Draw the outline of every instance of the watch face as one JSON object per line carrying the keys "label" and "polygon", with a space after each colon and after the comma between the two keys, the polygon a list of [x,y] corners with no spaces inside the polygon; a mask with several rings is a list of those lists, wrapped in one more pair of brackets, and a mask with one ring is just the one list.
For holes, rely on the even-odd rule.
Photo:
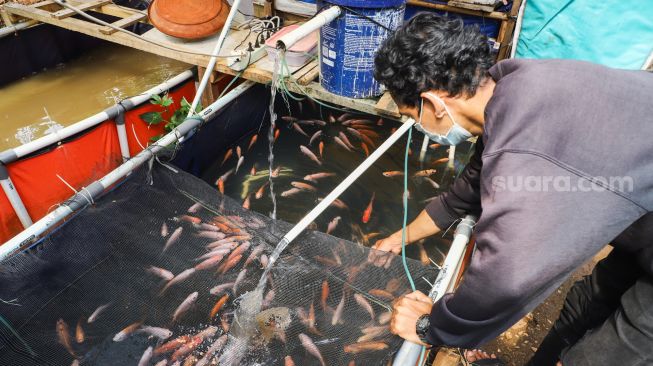
{"label": "watch face", "polygon": [[425,335],[428,330],[430,323],[429,317],[427,313],[418,319],[417,324],[417,331],[418,335],[422,336]]}

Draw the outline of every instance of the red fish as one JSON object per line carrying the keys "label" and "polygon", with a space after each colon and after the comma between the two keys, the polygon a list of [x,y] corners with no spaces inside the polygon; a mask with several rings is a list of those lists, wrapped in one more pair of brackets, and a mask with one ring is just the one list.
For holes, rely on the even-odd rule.
{"label": "red fish", "polygon": [[262,198],[263,197],[266,186],[270,183],[268,182],[270,181],[266,182],[259,188],[255,194],[255,198],[258,199]]}
{"label": "red fish", "polygon": [[359,133],[373,139],[379,138],[379,135],[375,132],[371,130],[363,129],[358,129]]}
{"label": "red fish", "polygon": [[304,176],[303,180],[312,182],[317,183],[317,180],[329,177],[332,177],[336,175],[335,173],[321,172],[320,173],[316,173]]}
{"label": "red fish", "polygon": [[447,157],[439,159],[438,159],[431,162],[431,165],[435,165],[443,163],[447,163],[449,160],[449,158]]}
{"label": "red fish", "polygon": [[300,192],[302,192],[302,190],[298,188],[292,188],[288,190],[281,193],[281,197],[289,197],[296,194]]}
{"label": "red fish", "polygon": [[384,177],[390,177],[403,176],[403,171],[387,171],[382,173]]}
{"label": "red fish", "polygon": [[251,169],[250,171],[250,175],[256,175],[256,164],[254,164]]}
{"label": "red fish", "polygon": [[294,181],[290,184],[294,187],[302,190],[313,191],[313,192],[317,191],[317,188],[309,184],[301,182],[295,181]]}
{"label": "red fish", "polygon": [[225,190],[224,187],[224,179],[223,181],[220,177],[217,182],[218,188],[220,193],[224,195]]}
{"label": "red fish", "polygon": [[199,295],[199,293],[197,292],[193,292],[178,306],[173,315],[172,321],[175,322],[185,313],[189,310],[196,301]]}
{"label": "red fish", "polygon": [[320,140],[319,147],[320,158],[323,158],[324,143],[325,142],[321,141]]}
{"label": "red fish", "polygon": [[328,227],[326,233],[327,234],[329,234],[335,230],[341,218],[340,216],[336,216],[328,225]]}
{"label": "red fish", "polygon": [[434,144],[430,144],[429,147],[429,148],[434,149],[436,149],[440,147],[442,145],[435,143]]}
{"label": "red fish", "polygon": [[116,342],[120,342],[124,340],[131,334],[139,328],[143,323],[142,321],[138,321],[140,322],[136,322],[129,325],[123,329],[113,337],[113,341]]}
{"label": "red fish", "polygon": [[222,162],[220,166],[222,166],[233,154],[233,149],[229,149],[225,154],[225,155]]}
{"label": "red fish", "polygon": [[[317,358],[322,366],[326,366],[323,358],[319,350],[312,340],[306,335],[300,332],[299,337],[299,338],[303,347],[312,355]],[[329,118],[333,119],[333,117]]]}
{"label": "red fish", "polygon": [[312,136],[309,141],[309,145],[312,145],[313,142],[323,134],[322,130],[318,130],[320,131],[315,132]]}
{"label": "red fish", "polygon": [[187,343],[191,341],[192,337],[188,335],[184,335],[161,345],[154,350],[154,355],[159,355],[171,352],[177,349]]}
{"label": "red fish", "polygon": [[425,169],[427,170],[422,170],[415,173],[414,176],[415,177],[427,177],[436,173],[437,171],[434,169]]}
{"label": "red fish", "polygon": [[297,132],[305,136],[305,137],[309,137],[309,135],[301,128],[299,124],[295,123],[293,123],[292,126]]}
{"label": "red fish", "polygon": [[63,319],[59,319],[56,325],[56,329],[59,343],[63,345],[66,350],[74,357],[77,358],[77,357],[72,347],[72,340],[68,326]]}
{"label": "red fish", "polygon": [[236,256],[230,260],[225,262],[217,271],[221,274],[227,273],[226,272],[235,267],[242,258],[243,257],[242,255],[238,255]]}
{"label": "red fish", "polygon": [[245,209],[250,209],[250,198],[251,194],[252,193],[248,194],[243,203],[242,206]]}
{"label": "red fish", "polygon": [[191,340],[176,350],[171,357],[171,360],[174,361],[194,351],[199,345],[203,343],[204,339],[200,337],[193,337]]}
{"label": "red fish", "polygon": [[212,309],[209,316],[209,320],[210,320],[214,319],[217,314],[228,300],[229,299],[229,295],[227,293],[226,295],[222,296],[216,303]]}
{"label": "red fish", "polygon": [[224,256],[224,254],[220,255],[216,255],[209,258],[198,264],[193,268],[196,270],[204,270],[212,268],[216,266],[220,263]]}
{"label": "red fish", "polygon": [[242,151],[240,146],[237,146],[236,149],[236,153],[238,158],[240,158],[242,155]]}
{"label": "red fish", "polygon": [[339,136],[342,141],[351,149],[354,150],[355,148],[351,143],[345,134],[341,131],[340,133],[339,131]]}
{"label": "red fish", "polygon": [[388,348],[388,344],[383,342],[377,341],[368,341],[366,342],[361,342],[348,345],[344,346],[344,352],[349,353],[354,353],[354,354],[367,351],[374,351],[383,350]]}
{"label": "red fish", "polygon": [[368,205],[363,214],[362,218],[362,222],[364,223],[368,223],[370,219],[373,209],[373,204],[375,197],[375,192],[373,192],[372,197]]}
{"label": "red fish", "polygon": [[253,135],[249,143],[248,148],[247,150],[249,151],[257,141],[258,137],[258,135]]}
{"label": "red fish", "polygon": [[361,142],[361,147],[365,153],[367,158],[370,154],[368,146],[363,142]]}
{"label": "red fish", "polygon": [[334,141],[339,145],[348,151],[352,151],[347,144],[337,136],[333,137]]}
{"label": "red fish", "polygon": [[278,129],[276,129],[274,135],[274,142],[276,142],[279,136],[280,132],[280,130]]}
{"label": "red fish", "polygon": [[76,329],[75,335],[75,339],[77,343],[83,343],[85,339],[85,333],[82,327],[82,319],[80,318],[77,324]]}
{"label": "red fish", "polygon": [[327,281],[325,279],[322,284],[321,297],[321,305],[324,311],[325,310],[327,309],[327,304],[326,302],[329,295],[329,286]]}

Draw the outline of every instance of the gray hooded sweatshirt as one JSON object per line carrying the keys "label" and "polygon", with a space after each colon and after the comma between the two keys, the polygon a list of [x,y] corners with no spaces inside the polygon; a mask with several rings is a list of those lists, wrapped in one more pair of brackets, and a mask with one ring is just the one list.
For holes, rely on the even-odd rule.
{"label": "gray hooded sweatshirt", "polygon": [[475,229],[477,247],[463,280],[455,293],[446,295],[434,305],[430,318],[432,326],[426,337],[432,345],[474,347],[496,337],[546,298],[578,267],[608,243],[627,251],[638,253],[639,263],[649,275],[653,274],[653,92],[653,73],[613,69],[585,62],[565,60],[506,60],[496,64],[488,71],[497,84],[486,109],[484,133],[469,164],[448,191],[425,208],[438,227],[446,229],[465,213],[476,213],[480,218]]}

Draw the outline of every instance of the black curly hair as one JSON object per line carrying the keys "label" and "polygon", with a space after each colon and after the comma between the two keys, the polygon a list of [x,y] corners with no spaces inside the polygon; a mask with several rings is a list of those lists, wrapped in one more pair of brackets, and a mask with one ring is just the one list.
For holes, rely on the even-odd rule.
{"label": "black curly hair", "polygon": [[462,20],[443,17],[432,13],[420,13],[409,20],[386,40],[379,49],[375,58],[375,78],[388,89],[397,103],[412,107],[419,103],[421,92],[433,89],[446,91],[450,96],[468,95],[473,96],[480,84],[487,76],[487,72],[493,63],[487,39],[476,27],[465,27]]}

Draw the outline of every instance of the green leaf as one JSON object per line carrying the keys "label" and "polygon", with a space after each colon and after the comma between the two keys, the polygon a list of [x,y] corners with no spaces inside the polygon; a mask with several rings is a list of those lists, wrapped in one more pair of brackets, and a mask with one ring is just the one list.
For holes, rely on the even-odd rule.
{"label": "green leaf", "polygon": [[150,138],[150,141],[155,142],[162,138],[163,136],[163,134],[159,134],[161,135],[157,135]]}
{"label": "green leaf", "polygon": [[161,113],[159,112],[147,112],[140,115],[139,116],[142,120],[151,125],[156,124],[163,122],[163,118]]}
{"label": "green leaf", "polygon": [[169,106],[173,103],[173,99],[167,95],[163,97],[161,101],[161,105],[164,107],[168,107]]}
{"label": "green leaf", "polygon": [[160,105],[161,103],[161,97],[159,95],[155,94],[151,96],[150,104],[151,103],[156,105]]}
{"label": "green leaf", "polygon": [[203,109],[200,103],[198,103],[198,105],[196,107],[196,113],[198,113]]}
{"label": "green leaf", "polygon": [[182,108],[190,109],[191,105],[186,99],[185,97],[182,97],[180,104]]}

